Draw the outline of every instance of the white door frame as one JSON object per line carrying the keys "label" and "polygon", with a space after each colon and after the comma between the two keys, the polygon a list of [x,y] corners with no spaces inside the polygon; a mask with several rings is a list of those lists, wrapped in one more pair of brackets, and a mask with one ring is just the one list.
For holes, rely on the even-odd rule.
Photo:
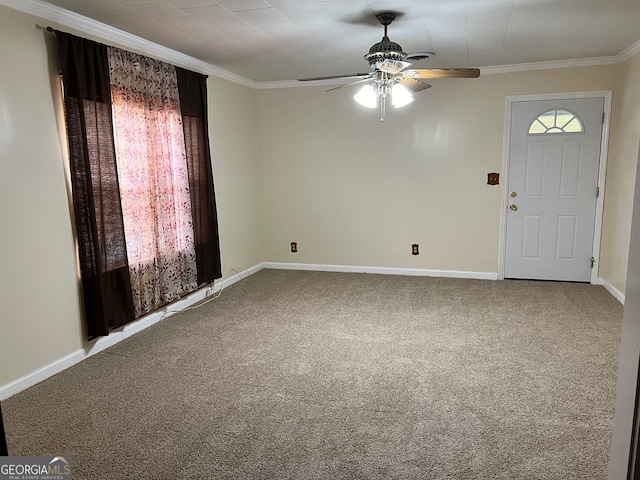
{"label": "white door frame", "polygon": [[511,136],[512,107],[514,103],[521,102],[552,100],[566,100],[586,98],[604,98],[604,119],[601,142],[598,181],[599,194],[596,205],[595,227],[592,254],[596,261],[591,273],[591,284],[599,284],[599,256],[601,242],[606,173],[612,101],[612,90],[606,91],[580,92],[567,93],[506,96],[506,105],[505,124],[503,142],[503,154],[502,207],[500,222],[501,233],[499,247],[499,264],[498,279],[503,280],[505,276],[507,219],[509,174],[509,164]]}

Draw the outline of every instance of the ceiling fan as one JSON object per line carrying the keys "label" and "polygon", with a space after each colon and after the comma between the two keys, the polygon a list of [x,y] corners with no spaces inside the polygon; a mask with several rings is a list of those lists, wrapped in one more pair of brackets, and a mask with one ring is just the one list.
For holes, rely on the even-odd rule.
{"label": "ceiling fan", "polygon": [[429,57],[429,53],[409,54],[402,51],[402,47],[388,38],[387,32],[388,26],[396,18],[396,14],[392,12],[384,12],[376,15],[378,20],[384,27],[384,35],[381,41],[370,47],[369,53],[364,56],[373,71],[369,73],[362,73],[316,77],[297,79],[301,81],[309,81],[335,79],[343,78],[356,80],[327,91],[367,82],[353,97],[357,102],[369,108],[380,108],[382,122],[385,116],[386,102],[386,97],[391,96],[392,104],[397,107],[404,106],[413,101],[413,94],[432,87],[419,79],[434,78],[477,78],[480,74],[480,70],[476,68],[444,68],[408,69],[412,62]]}

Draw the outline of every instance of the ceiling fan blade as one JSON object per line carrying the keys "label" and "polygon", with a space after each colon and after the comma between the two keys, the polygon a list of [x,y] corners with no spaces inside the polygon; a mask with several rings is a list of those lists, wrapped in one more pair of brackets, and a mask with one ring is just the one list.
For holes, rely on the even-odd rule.
{"label": "ceiling fan blade", "polygon": [[355,74],[340,75],[324,76],[318,77],[302,78],[297,81],[311,81],[324,80],[335,79],[346,78],[344,79],[353,78],[357,78],[368,77],[372,75],[372,73],[357,73]]}
{"label": "ceiling fan blade", "polygon": [[350,83],[338,86],[330,89],[325,92],[330,92],[341,88],[350,86],[361,83],[366,82],[371,80],[371,78],[363,78],[365,79],[355,81]]}
{"label": "ceiling fan blade", "polygon": [[411,52],[413,53],[408,53],[405,59],[405,61],[411,62],[415,62],[427,59],[434,55],[434,53],[432,52]]}
{"label": "ceiling fan blade", "polygon": [[[348,24],[369,26],[378,27],[380,24],[380,20],[376,15],[372,15],[371,8],[367,6],[361,13],[357,13],[340,18],[340,22],[341,21]],[[405,13],[398,11],[386,11],[384,12],[394,14],[396,19],[403,17]]]}
{"label": "ceiling fan blade", "polygon": [[480,75],[480,70],[476,68],[449,68],[445,69],[432,68],[428,69],[420,69],[406,70],[402,73],[407,77],[414,78],[478,78]]}
{"label": "ceiling fan blade", "polygon": [[431,85],[421,81],[414,78],[405,78],[399,82],[409,90],[415,93],[419,92],[426,89],[431,88]]}

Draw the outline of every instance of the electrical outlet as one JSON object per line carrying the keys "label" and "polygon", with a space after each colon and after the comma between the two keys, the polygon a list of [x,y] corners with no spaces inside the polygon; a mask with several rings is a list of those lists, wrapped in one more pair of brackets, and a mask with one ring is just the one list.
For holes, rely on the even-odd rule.
{"label": "electrical outlet", "polygon": [[215,292],[215,290],[213,286],[210,286],[209,288],[208,286],[205,292],[205,298],[207,298],[213,296]]}
{"label": "electrical outlet", "polygon": [[417,244],[412,244],[412,255],[419,255],[419,245]]}
{"label": "electrical outlet", "polygon": [[297,253],[297,242],[291,242],[291,252],[293,253]]}

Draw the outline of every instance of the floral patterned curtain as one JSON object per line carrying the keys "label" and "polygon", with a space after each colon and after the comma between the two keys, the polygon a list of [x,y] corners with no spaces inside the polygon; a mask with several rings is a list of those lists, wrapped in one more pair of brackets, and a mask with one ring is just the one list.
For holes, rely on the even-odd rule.
{"label": "floral patterned curtain", "polygon": [[99,337],[222,276],[212,167],[208,140],[206,76],[146,57],[55,30],[63,82],[73,200],[87,339]]}
{"label": "floral patterned curtain", "polygon": [[172,65],[113,47],[109,47],[109,65],[116,154],[133,302],[136,318],[198,288],[198,281],[187,164],[179,95],[175,69]]}

